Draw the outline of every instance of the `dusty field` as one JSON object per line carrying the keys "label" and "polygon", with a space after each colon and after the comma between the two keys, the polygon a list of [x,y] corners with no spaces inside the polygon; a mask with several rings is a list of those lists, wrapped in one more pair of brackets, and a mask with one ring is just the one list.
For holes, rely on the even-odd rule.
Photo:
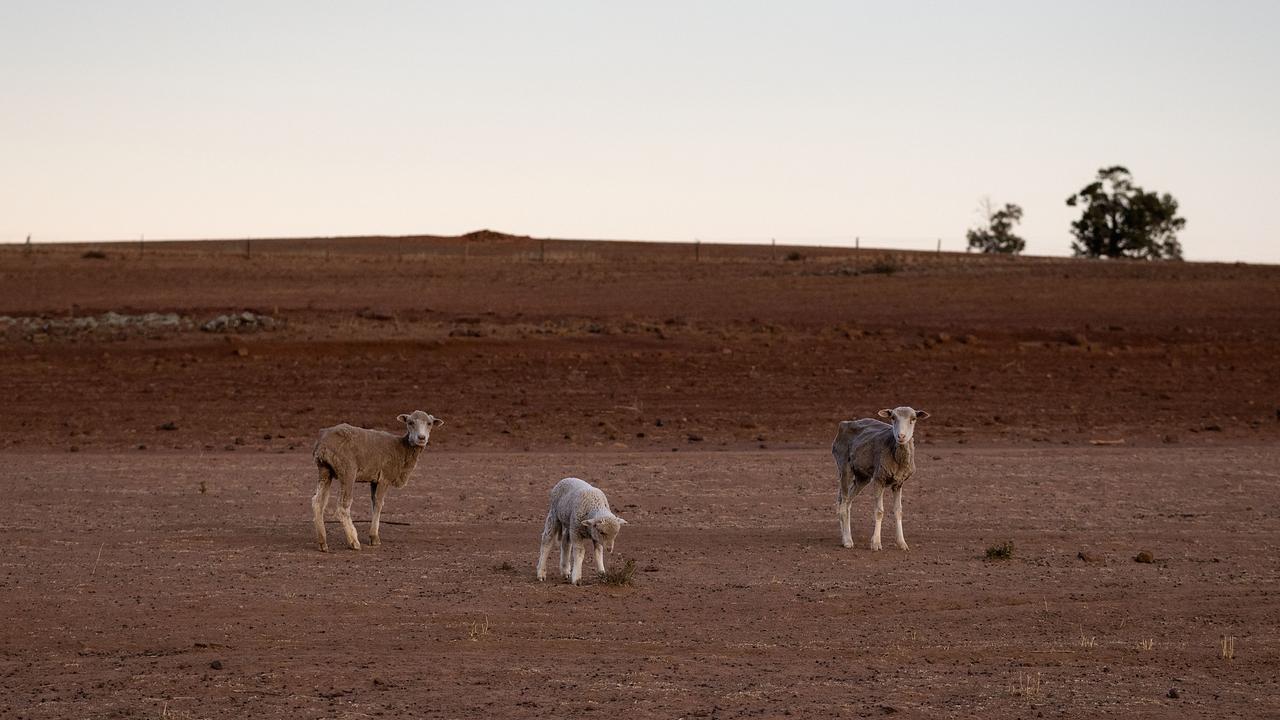
{"label": "dusty field", "polygon": [[[739,717],[743,716],[1056,717],[1275,717],[1279,711],[1280,494],[1274,474],[1280,451],[1269,449],[945,449],[929,454],[906,502],[909,553],[839,548],[831,467],[821,451],[546,453],[430,453],[414,483],[388,500],[389,525],[380,548],[322,554],[311,548],[306,504],[312,476],[306,455],[7,453],[6,548],[0,582],[10,614],[0,633],[0,716],[20,718],[113,717]],[[629,521],[611,563],[633,558],[641,568],[634,586],[539,584],[532,569],[548,483],[570,471],[597,479]],[[1015,547],[1011,560],[986,562],[984,548],[1009,539]],[[870,500],[856,505],[860,535],[869,529]],[[1235,637],[1235,660],[1219,658],[1222,636]],[[1154,553],[1153,565],[1131,561],[1140,549]]]}
{"label": "dusty field", "polygon": [[[831,250],[705,247],[543,241],[485,235],[471,237],[232,243],[103,246],[105,257],[84,257],[88,247],[0,248],[0,480],[8,501],[0,535],[9,550],[0,562],[0,717],[109,717],[627,716],[1171,717],[1274,717],[1280,714],[1280,526],[1280,267],[1114,263]],[[396,414],[417,407],[448,419],[410,486],[390,498],[383,547],[321,555],[309,545],[310,444],[317,428],[342,421],[390,429]],[[839,548],[829,447],[835,422],[901,403],[934,413],[919,432],[920,471],[906,497],[909,553]],[[567,473],[598,481],[629,521],[613,561],[637,560],[635,587],[539,585],[531,575],[548,487]],[[987,562],[985,549],[1012,540],[1013,558]],[[870,527],[870,497],[854,507],[863,536]],[[1220,657],[1223,637],[1234,638],[1234,660]],[[1145,549],[1157,562],[1132,562]]]}

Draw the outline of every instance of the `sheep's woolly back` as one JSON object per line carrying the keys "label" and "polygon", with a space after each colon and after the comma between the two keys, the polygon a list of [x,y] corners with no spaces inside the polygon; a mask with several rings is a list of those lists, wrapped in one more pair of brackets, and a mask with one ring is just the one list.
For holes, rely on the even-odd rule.
{"label": "sheep's woolly back", "polygon": [[560,480],[553,488],[550,495],[550,506],[557,519],[563,526],[574,529],[576,533],[582,533],[582,522],[596,517],[611,522],[610,533],[616,533],[621,525],[610,509],[608,501],[604,493],[581,479],[571,477]]}
{"label": "sheep's woolly back", "polygon": [[914,471],[914,440],[899,444],[893,434],[893,425],[869,418],[858,420],[841,422],[832,449],[833,455],[838,462],[850,464],[856,473],[867,478],[877,478],[892,485],[907,479]]}
{"label": "sheep's woolly back", "polygon": [[337,479],[344,479],[349,476],[356,482],[388,482],[394,487],[401,487],[407,482],[409,474],[416,465],[422,449],[407,443],[405,437],[382,431],[360,428],[345,423],[322,430],[313,450],[313,456],[318,466],[328,467]]}

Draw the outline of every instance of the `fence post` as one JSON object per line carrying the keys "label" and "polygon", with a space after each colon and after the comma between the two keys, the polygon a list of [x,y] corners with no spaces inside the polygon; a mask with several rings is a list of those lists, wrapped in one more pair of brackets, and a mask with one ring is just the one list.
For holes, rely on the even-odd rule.
{"label": "fence post", "polygon": [[251,239],[246,237],[245,244],[245,258],[247,259],[251,258]]}
{"label": "fence post", "polygon": [[855,251],[860,250],[860,237],[855,237]]}
{"label": "fence post", "polygon": [[776,238],[771,238],[771,260],[776,261]]}
{"label": "fence post", "polygon": [[942,241],[940,237],[937,241],[937,251],[936,251],[939,255],[941,252],[941,243]]}
{"label": "fence post", "polygon": [[31,235],[29,232],[26,237],[24,252],[26,254],[30,254],[32,251]]}
{"label": "fence post", "polygon": [[545,238],[540,239],[540,245],[539,262],[545,262]]}
{"label": "fence post", "polygon": [[701,243],[699,239],[695,239],[695,262],[700,261],[700,247]]}

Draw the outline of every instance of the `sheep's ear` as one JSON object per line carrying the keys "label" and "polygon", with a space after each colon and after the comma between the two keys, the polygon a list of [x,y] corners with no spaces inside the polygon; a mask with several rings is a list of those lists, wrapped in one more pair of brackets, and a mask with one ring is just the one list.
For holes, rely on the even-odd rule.
{"label": "sheep's ear", "polygon": [[407,423],[409,420],[409,415],[405,414],[400,414],[397,416],[397,420],[403,423]]}
{"label": "sheep's ear", "polygon": [[930,417],[930,413],[923,411],[916,411],[916,419],[926,419]]}
{"label": "sheep's ear", "polygon": [[432,416],[431,423],[433,427],[438,427],[444,425],[444,420],[440,418]]}
{"label": "sheep's ear", "polygon": [[878,417],[886,418],[891,417],[892,411],[888,409],[883,409],[877,412]]}
{"label": "sheep's ear", "polygon": [[581,522],[581,527],[589,530],[594,527],[595,521],[593,520],[586,520]]}

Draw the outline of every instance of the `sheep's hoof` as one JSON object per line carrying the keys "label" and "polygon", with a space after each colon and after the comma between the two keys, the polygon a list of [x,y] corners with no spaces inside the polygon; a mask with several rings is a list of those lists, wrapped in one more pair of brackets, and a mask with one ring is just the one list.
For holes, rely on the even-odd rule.
{"label": "sheep's hoof", "polygon": [[369,546],[376,546],[380,545],[380,538],[377,536],[371,536],[369,540]]}
{"label": "sheep's hoof", "polygon": [[546,577],[545,573],[541,573],[537,575],[537,580],[540,582],[544,582],[546,578]]}
{"label": "sheep's hoof", "polygon": [[909,551],[909,547],[907,543],[903,542],[899,543],[897,543],[897,545],[901,550],[905,551]]}
{"label": "sheep's hoof", "polygon": [[328,553],[329,551],[327,544],[323,543],[322,543],[318,545],[319,552]]}
{"label": "sheep's hoof", "polygon": [[361,546],[359,542],[355,542],[350,544],[349,543],[349,548],[354,551],[361,551]]}
{"label": "sheep's hoof", "polygon": [[881,551],[882,547],[881,543],[877,542],[871,543],[870,548],[873,551]]}
{"label": "sheep's hoof", "polygon": [[845,548],[853,548],[854,544],[852,540],[844,540],[841,545]]}

